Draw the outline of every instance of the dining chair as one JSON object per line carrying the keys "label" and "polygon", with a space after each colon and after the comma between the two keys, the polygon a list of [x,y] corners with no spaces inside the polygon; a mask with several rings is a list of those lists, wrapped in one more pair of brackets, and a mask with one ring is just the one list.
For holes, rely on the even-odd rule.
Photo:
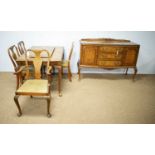
{"label": "dining chair", "polygon": [[[22,115],[22,111],[20,107],[19,102],[18,100],[19,96],[31,96],[32,99],[32,96],[37,96],[45,98],[47,101],[47,116],[50,117],[51,117],[50,109],[51,95],[51,71],[52,67],[50,65],[49,67],[50,57],[51,59],[49,52],[46,50],[27,50],[26,52],[26,56],[28,53],[29,52],[33,52],[35,55],[34,59],[33,57],[34,73],[34,78],[30,77],[30,72],[27,65],[28,63],[27,56],[26,57],[25,59],[26,63],[26,79],[23,84],[21,82],[15,93],[15,95],[14,100],[19,112],[17,115],[20,116]],[[41,54],[42,52],[46,52],[48,56],[47,59],[48,59],[47,64],[47,79],[41,79],[41,67],[43,63],[42,61]],[[15,74],[19,76],[21,75],[20,73],[23,69],[23,68],[16,71]]]}
{"label": "dining chair", "polygon": [[[20,53],[20,55],[22,55],[27,52],[25,51],[28,49],[26,49],[24,41],[20,41],[19,43],[18,41],[18,49]],[[30,72],[34,72],[32,70],[34,69],[33,65],[29,65],[30,71]]]}
{"label": "dining chair", "polygon": [[[17,59],[20,55],[18,48],[14,45],[12,46],[8,49],[8,54],[14,67],[14,68],[15,73],[18,69],[19,71],[20,66],[18,65],[16,61]],[[19,87],[19,83],[22,83],[24,79],[26,74],[25,75],[25,71],[23,71],[19,74],[21,74],[19,79],[19,76],[16,75],[16,87],[17,89]]]}
{"label": "dining chair", "polygon": [[20,54],[24,54],[26,52],[25,43],[23,41],[19,41],[21,42],[18,42],[18,47]]}
{"label": "dining chair", "polygon": [[74,45],[74,44],[73,42],[70,50],[69,55],[67,60],[63,60],[62,65],[62,72],[63,74],[63,69],[66,68],[68,69],[68,78],[71,83],[72,79],[71,78],[72,76],[70,63],[73,51]]}

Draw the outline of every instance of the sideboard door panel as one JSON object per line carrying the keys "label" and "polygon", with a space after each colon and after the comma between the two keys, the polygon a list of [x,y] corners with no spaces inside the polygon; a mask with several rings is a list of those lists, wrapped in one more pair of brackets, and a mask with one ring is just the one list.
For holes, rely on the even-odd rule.
{"label": "sideboard door panel", "polygon": [[84,65],[96,65],[96,61],[97,51],[97,47],[93,46],[82,46],[82,51],[81,56],[82,60],[81,58],[81,64]]}
{"label": "sideboard door panel", "polygon": [[126,48],[126,56],[124,61],[124,65],[127,66],[135,66],[137,61],[138,54],[138,50],[137,47],[128,47],[130,48]]}

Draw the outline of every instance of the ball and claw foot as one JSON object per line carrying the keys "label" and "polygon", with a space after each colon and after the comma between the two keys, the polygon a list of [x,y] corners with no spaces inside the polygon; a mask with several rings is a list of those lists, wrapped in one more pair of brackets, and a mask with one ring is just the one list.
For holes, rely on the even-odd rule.
{"label": "ball and claw foot", "polygon": [[50,113],[46,115],[48,116],[46,117],[51,118],[52,115]]}
{"label": "ball and claw foot", "polygon": [[17,113],[17,116],[20,117],[22,116],[22,113]]}

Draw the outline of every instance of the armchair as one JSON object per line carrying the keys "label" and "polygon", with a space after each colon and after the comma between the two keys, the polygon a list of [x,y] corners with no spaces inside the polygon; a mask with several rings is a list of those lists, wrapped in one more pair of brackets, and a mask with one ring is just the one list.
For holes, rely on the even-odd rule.
{"label": "armchair", "polygon": [[[33,52],[35,55],[34,59],[33,57],[34,73],[34,78],[30,77],[30,73],[27,60],[27,56],[26,59],[26,67],[25,65],[26,71],[26,75],[25,79],[26,79],[23,84],[21,82],[20,84],[17,90],[16,89],[14,100],[19,112],[18,115],[19,116],[23,115],[22,114],[22,111],[18,100],[19,96],[37,96],[44,97],[47,101],[47,116],[50,117],[51,117],[50,109],[51,95],[51,66],[49,66],[50,56],[48,51],[46,50],[27,50],[26,52],[26,56],[29,51]],[[41,79],[41,67],[43,63],[42,60],[41,56],[40,56],[42,52],[46,52],[48,56],[47,69],[47,79]],[[24,67],[23,67],[21,68],[14,73],[18,76],[22,75],[20,74]]]}

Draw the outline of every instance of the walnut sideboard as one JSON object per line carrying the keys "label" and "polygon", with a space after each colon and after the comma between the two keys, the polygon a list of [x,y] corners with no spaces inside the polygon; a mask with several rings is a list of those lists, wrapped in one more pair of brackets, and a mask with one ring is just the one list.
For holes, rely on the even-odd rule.
{"label": "walnut sideboard", "polygon": [[129,40],[109,39],[104,38],[101,38],[97,39],[81,39],[80,42],[80,59],[78,63],[78,66],[79,80],[81,76],[80,70],[85,67],[94,68],[114,69],[122,68],[126,69],[126,73],[124,74],[127,74],[128,70],[128,68],[130,68],[134,69],[133,79],[134,81],[135,76],[137,73],[137,66],[136,68],[137,61],[140,45],[137,44],[132,42]]}

